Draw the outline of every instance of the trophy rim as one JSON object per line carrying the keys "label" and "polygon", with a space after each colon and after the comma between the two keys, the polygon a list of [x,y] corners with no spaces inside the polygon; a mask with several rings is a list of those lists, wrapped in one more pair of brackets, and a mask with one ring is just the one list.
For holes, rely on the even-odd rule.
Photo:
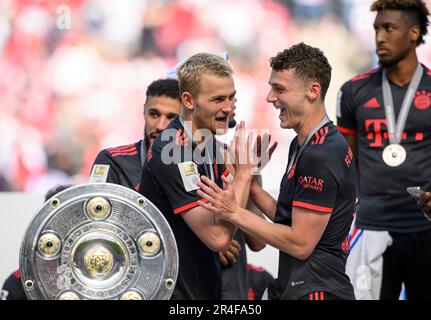
{"label": "trophy rim", "polygon": [[[25,235],[21,242],[19,263],[21,274],[21,280],[27,297],[32,300],[49,299],[54,299],[68,290],[59,290],[55,296],[47,294],[44,285],[37,275],[36,255],[40,254],[38,250],[37,243],[40,236],[49,230],[45,228],[58,212],[63,210],[67,206],[75,205],[82,200],[84,207],[89,200],[97,196],[107,198],[111,203],[115,201],[132,208],[142,214],[152,227],[140,230],[134,237],[129,235],[138,251],[139,249],[137,244],[139,236],[146,232],[155,232],[160,239],[160,248],[158,254],[146,256],[138,252],[136,254],[138,258],[137,269],[143,268],[140,262],[163,255],[163,266],[156,289],[152,291],[151,296],[146,295],[138,288],[132,285],[107,299],[115,299],[120,298],[128,292],[133,291],[139,292],[145,299],[169,299],[173,292],[178,275],[179,261],[177,245],[175,237],[166,218],[152,202],[136,191],[117,184],[107,183],[86,183],[71,187],[58,193],[41,206],[26,229]],[[98,223],[110,223],[103,220],[89,218],[83,207],[84,214],[87,218],[86,222],[78,226],[74,225],[62,239],[62,244],[58,254],[52,259],[60,259],[63,253],[65,240],[76,230],[85,225],[94,225]],[[72,290],[83,299],[103,299],[101,298],[90,298]],[[135,275],[133,283],[137,282],[138,270]],[[53,205],[53,200],[57,200],[57,206]],[[116,224],[112,223],[115,227],[122,228]],[[50,231],[57,233],[56,229]],[[60,260],[59,266],[63,265]]]}

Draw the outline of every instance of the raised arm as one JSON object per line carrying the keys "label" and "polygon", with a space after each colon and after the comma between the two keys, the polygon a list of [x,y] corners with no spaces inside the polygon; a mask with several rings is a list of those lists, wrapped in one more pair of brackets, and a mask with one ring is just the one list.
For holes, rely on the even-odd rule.
{"label": "raised arm", "polygon": [[219,217],[236,225],[245,232],[252,236],[281,250],[299,259],[304,260],[308,258],[314,250],[322,235],[331,215],[300,207],[294,207],[292,213],[292,226],[288,226],[269,222],[257,216],[253,213],[240,207],[235,199],[234,190],[232,186],[229,182],[225,182],[228,186],[227,190],[222,190],[208,179],[203,178],[203,182],[207,185],[200,183],[201,190],[197,192],[210,203],[199,202],[200,205],[213,212]]}

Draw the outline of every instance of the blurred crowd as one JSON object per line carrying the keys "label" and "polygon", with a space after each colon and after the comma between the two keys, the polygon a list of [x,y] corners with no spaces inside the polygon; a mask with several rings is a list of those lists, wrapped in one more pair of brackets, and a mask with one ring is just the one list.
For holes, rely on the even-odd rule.
{"label": "blurred crowd", "polygon": [[[373,14],[369,12],[370,0],[123,0],[0,0],[0,190],[25,191],[44,193],[55,184],[75,184],[87,181],[93,160],[100,149],[134,142],[142,138],[144,125],[142,116],[146,87],[153,80],[166,77],[167,71],[184,58],[201,51],[216,53],[228,51],[235,75],[237,94],[237,119],[246,121],[249,128],[270,130],[281,145],[274,156],[274,173],[286,165],[287,148],[293,136],[279,131],[277,113],[265,100],[268,89],[269,58],[290,45],[302,41],[322,49],[333,67],[333,78],[326,100],[329,115],[334,119],[336,95],[341,84],[354,75],[375,66],[374,47]],[[419,51],[421,61],[431,67],[430,35]],[[276,177],[270,176],[268,183],[279,183]]]}

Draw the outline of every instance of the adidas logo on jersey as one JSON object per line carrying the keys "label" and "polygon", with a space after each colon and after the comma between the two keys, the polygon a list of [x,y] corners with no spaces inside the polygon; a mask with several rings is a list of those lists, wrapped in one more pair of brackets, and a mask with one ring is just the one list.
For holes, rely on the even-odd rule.
{"label": "adidas logo on jersey", "polygon": [[381,106],[377,99],[374,97],[372,98],[365,103],[364,106],[366,108],[380,108]]}

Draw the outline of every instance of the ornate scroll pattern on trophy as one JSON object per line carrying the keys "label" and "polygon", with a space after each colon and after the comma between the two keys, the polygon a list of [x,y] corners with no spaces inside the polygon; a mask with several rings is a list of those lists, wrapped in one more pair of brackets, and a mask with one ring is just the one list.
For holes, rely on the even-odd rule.
{"label": "ornate scroll pattern on trophy", "polygon": [[28,228],[21,246],[20,263],[23,284],[27,295],[30,299],[49,299],[70,300],[93,299],[126,299],[135,300],[158,299],[168,299],[173,292],[178,271],[178,255],[175,238],[166,220],[157,208],[135,191],[121,186],[107,183],[94,183],[81,185],[65,190],[49,201],[39,210]]}

